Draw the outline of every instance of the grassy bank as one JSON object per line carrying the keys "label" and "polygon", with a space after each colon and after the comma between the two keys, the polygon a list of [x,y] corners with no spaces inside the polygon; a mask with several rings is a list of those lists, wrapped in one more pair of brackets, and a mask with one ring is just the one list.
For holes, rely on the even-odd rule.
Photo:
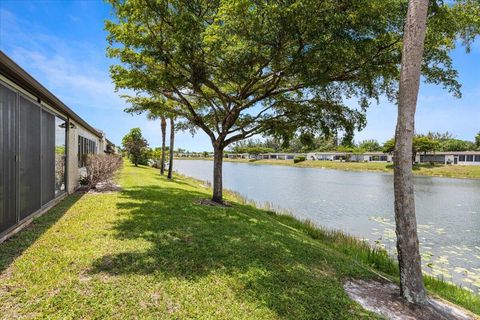
{"label": "grassy bank", "polygon": [[[377,278],[379,272],[392,279],[396,279],[396,267],[383,251],[376,251],[355,239],[339,233],[321,230],[308,223],[250,206],[232,194],[228,196],[233,206],[229,208],[211,207],[198,204],[199,200],[209,196],[209,190],[196,181],[181,177],[169,182],[154,169],[126,165],[121,174],[122,192],[106,194],[74,194],[9,241],[0,245],[0,318],[92,318],[219,319],[337,319],[378,318],[348,298],[342,287],[342,281],[349,278]],[[433,281],[428,288],[480,314],[480,297],[448,285]]]}
{"label": "grassy bank", "polygon": [[[349,162],[327,161],[316,161],[308,160],[295,164],[294,164],[293,160],[259,160],[237,159],[224,159],[224,161],[257,164],[279,165],[296,167],[313,168],[322,168],[352,171],[388,172],[393,172],[393,166],[391,163],[373,162]],[[415,175],[431,176],[457,178],[461,178],[480,179],[480,166],[448,165],[442,165],[416,164],[413,169]],[[207,158],[180,158],[178,159],[192,160],[196,159],[203,160],[212,160]]]}

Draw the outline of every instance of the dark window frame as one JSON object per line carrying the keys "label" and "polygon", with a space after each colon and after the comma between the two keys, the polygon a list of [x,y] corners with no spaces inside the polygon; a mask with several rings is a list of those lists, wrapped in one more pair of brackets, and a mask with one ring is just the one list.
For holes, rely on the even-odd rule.
{"label": "dark window frame", "polygon": [[91,154],[96,154],[96,142],[90,139],[84,137],[80,135],[78,135],[78,167],[80,168],[85,166],[85,156]]}

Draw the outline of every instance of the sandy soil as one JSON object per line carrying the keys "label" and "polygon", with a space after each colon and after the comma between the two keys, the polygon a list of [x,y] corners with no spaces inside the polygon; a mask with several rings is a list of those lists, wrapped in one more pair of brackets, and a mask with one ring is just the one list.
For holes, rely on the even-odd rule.
{"label": "sandy soil", "polygon": [[472,314],[456,306],[449,304],[442,300],[430,298],[430,305],[423,307],[416,307],[406,302],[399,294],[400,290],[396,284],[386,282],[358,280],[350,280],[344,283],[344,287],[348,295],[366,309],[379,314],[389,319],[396,320],[429,320],[433,319],[444,320],[470,320],[479,319]]}

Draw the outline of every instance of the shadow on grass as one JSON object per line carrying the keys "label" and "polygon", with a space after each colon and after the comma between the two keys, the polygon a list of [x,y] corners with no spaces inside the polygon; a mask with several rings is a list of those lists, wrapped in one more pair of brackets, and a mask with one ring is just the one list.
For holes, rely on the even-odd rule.
{"label": "shadow on grass", "polygon": [[11,263],[27,249],[65,214],[83,195],[83,193],[78,192],[68,196],[41,216],[35,219],[27,226],[19,232],[4,242],[0,244],[0,273],[9,267]]}
{"label": "shadow on grass", "polygon": [[143,239],[153,244],[149,249],[109,254],[95,261],[90,272],[114,274],[150,274],[195,282],[201,278],[219,274],[231,276],[240,281],[242,288],[237,293],[241,299],[252,299],[265,305],[282,317],[295,318],[349,318],[356,307],[343,291],[340,280],[347,276],[358,276],[361,271],[344,255],[315,241],[307,241],[307,237],[297,230],[279,222],[266,213],[248,206],[235,204],[230,208],[209,207],[196,204],[199,199],[206,198],[206,194],[172,187],[145,186],[140,188],[133,188],[123,191],[123,200],[117,206],[125,213],[124,219],[118,220],[114,226],[118,238],[126,240]]}

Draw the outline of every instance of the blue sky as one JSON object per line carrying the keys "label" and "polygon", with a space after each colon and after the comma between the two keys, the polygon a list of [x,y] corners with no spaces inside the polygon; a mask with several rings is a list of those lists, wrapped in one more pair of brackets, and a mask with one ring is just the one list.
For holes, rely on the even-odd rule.
{"label": "blue sky", "polygon": [[[123,136],[133,127],[140,127],[151,146],[160,146],[160,126],[158,122],[148,121],[142,116],[133,116],[122,112],[126,105],[115,91],[109,77],[109,66],[111,62],[105,55],[106,41],[106,33],[103,28],[105,19],[109,19],[111,12],[109,5],[101,1],[44,1],[0,0],[0,49],[13,59],[89,123],[105,132],[114,143],[119,144]],[[416,132],[423,133],[430,131],[449,131],[458,138],[471,140],[480,129],[480,41],[475,43],[470,54],[466,54],[462,47],[452,53],[454,65],[459,70],[462,87],[463,99],[455,99],[440,87],[423,84],[421,86],[416,119]],[[356,134],[355,141],[372,138],[382,142],[393,136],[396,119],[396,106],[381,100],[381,104],[372,104],[367,114],[368,125],[363,131]],[[196,151],[211,150],[210,141],[204,133],[199,132],[193,137],[187,132],[177,134],[176,147]]]}

